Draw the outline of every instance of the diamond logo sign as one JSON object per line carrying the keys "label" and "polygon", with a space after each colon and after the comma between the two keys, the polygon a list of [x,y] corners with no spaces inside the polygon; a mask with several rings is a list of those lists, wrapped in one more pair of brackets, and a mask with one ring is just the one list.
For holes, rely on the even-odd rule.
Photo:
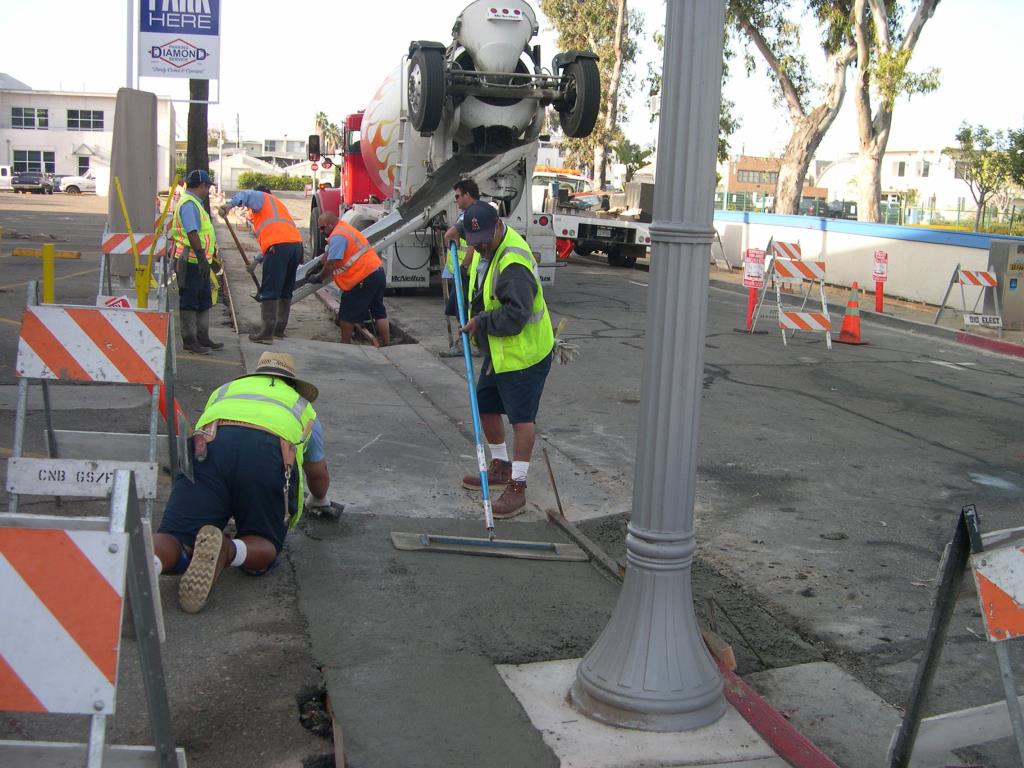
{"label": "diamond logo sign", "polygon": [[139,26],[139,76],[172,77],[198,79],[219,79],[219,29],[221,0],[138,0]]}
{"label": "diamond logo sign", "polygon": [[178,38],[161,46],[153,46],[150,51],[150,57],[154,62],[160,61],[179,69],[193,63],[205,61],[207,57],[207,51],[184,39]]}

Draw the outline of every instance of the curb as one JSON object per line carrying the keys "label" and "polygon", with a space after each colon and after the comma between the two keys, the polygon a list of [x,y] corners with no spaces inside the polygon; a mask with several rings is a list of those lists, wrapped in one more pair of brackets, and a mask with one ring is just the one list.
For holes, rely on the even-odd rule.
{"label": "curb", "polygon": [[[1024,345],[1012,342],[980,336],[958,329],[910,320],[892,315],[879,314],[861,307],[860,314],[862,320],[869,321],[882,326],[904,330],[940,338],[953,342],[969,345],[995,353],[1024,358]],[[713,287],[743,295],[747,290],[732,282],[717,280],[712,277],[708,283]],[[782,299],[789,303],[796,303],[796,299],[785,295]]]}

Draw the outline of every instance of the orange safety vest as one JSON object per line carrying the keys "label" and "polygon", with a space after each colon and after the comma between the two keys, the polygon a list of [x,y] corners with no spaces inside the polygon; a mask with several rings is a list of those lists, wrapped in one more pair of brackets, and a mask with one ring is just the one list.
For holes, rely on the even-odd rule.
{"label": "orange safety vest", "polygon": [[258,241],[260,250],[264,253],[274,245],[286,243],[302,243],[302,237],[295,225],[292,218],[284,204],[272,195],[263,192],[264,204],[258,211],[252,211],[252,223],[254,232]]}
{"label": "orange safety vest", "polygon": [[[339,265],[335,269],[332,276],[337,286],[344,291],[351,290],[381,266],[382,262],[379,256],[373,248],[368,247],[368,241],[360,231],[348,223],[339,220],[337,224],[331,233],[331,237],[338,234],[343,234],[347,236],[347,246]],[[356,254],[365,247],[368,248],[355,258]]]}

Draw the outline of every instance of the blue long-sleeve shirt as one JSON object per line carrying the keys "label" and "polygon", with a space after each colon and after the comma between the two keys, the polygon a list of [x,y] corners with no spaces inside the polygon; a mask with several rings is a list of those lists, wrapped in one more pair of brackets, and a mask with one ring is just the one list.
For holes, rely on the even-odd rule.
{"label": "blue long-sleeve shirt", "polygon": [[228,208],[243,206],[255,211],[259,211],[263,206],[265,198],[265,193],[254,190],[242,190],[237,192],[226,204]]}

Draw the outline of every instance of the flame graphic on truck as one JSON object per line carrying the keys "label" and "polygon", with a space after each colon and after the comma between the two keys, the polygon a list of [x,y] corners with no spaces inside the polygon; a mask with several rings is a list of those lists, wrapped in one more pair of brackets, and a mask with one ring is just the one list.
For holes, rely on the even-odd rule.
{"label": "flame graphic on truck", "polygon": [[396,173],[400,160],[400,145],[397,141],[393,142],[399,122],[399,99],[400,95],[399,80],[402,68],[399,67],[383,82],[364,113],[361,130],[363,138],[361,146],[361,154],[371,180],[387,197],[394,193]]}

